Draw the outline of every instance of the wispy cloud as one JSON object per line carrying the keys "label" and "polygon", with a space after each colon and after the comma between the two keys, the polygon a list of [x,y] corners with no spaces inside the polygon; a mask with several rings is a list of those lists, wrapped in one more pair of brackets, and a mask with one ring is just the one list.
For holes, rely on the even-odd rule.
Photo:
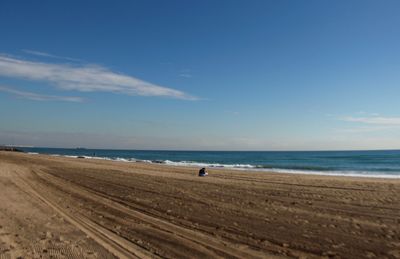
{"label": "wispy cloud", "polygon": [[400,128],[400,117],[388,117],[382,116],[377,113],[372,113],[358,112],[359,116],[352,116],[342,117],[338,119],[349,123],[348,126],[349,127],[337,129],[336,131],[342,133],[353,133],[357,134],[364,133],[376,133],[384,131],[387,132],[397,132]]}
{"label": "wispy cloud", "polygon": [[342,133],[357,133],[355,134],[364,133],[371,133],[383,131],[392,130],[398,128],[395,126],[382,126],[368,125],[366,126],[358,127],[344,128],[336,129],[335,132]]}
{"label": "wispy cloud", "polygon": [[68,57],[55,55],[49,53],[38,51],[26,49],[22,49],[22,51],[28,54],[34,55],[36,56],[52,58],[58,59],[62,59],[70,61],[80,62],[84,61],[83,60],[75,58]]}
{"label": "wispy cloud", "polygon": [[83,102],[84,100],[83,98],[79,97],[65,96],[45,95],[30,92],[17,90],[9,87],[4,86],[0,86],[0,91],[4,92],[9,93],[18,97],[21,98],[38,101],[57,101],[78,102]]}
{"label": "wispy cloud", "polygon": [[192,78],[193,74],[192,76],[191,69],[181,69],[179,74],[178,75],[179,77],[188,78]]}
{"label": "wispy cloud", "polygon": [[347,117],[343,118],[344,121],[351,122],[355,122],[360,123],[373,125],[390,126],[400,126],[400,117],[391,117],[373,116],[369,116],[367,117]]}
{"label": "wispy cloud", "polygon": [[178,75],[180,76],[178,77],[191,78],[192,76],[193,75],[186,73],[182,73]]}
{"label": "wispy cloud", "polygon": [[104,67],[96,65],[83,65],[57,64],[41,62],[35,62],[9,57],[4,55],[0,55],[0,75],[15,78],[23,79],[27,80],[44,81],[65,90],[72,90],[86,92],[110,92],[130,95],[153,96],[160,96],[188,100],[197,100],[198,98],[187,94],[181,91],[166,87],[161,86],[144,81],[131,76],[126,75],[114,72]]}

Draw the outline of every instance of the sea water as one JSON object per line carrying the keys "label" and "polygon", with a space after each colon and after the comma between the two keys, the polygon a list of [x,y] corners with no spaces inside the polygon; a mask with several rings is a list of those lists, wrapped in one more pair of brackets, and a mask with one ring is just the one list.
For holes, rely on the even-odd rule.
{"label": "sea water", "polygon": [[330,175],[359,176],[390,178],[400,178],[400,150],[370,151],[168,151],[146,150],[76,149],[54,148],[22,148],[25,152],[64,156],[75,157],[80,157],[121,161],[128,162],[137,162],[158,163],[179,166],[188,166],[241,169],[271,172]]}

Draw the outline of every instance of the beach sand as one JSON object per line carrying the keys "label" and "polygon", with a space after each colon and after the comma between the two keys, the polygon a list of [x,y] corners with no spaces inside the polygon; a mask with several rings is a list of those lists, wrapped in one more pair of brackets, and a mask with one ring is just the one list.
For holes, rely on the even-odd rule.
{"label": "beach sand", "polygon": [[286,258],[400,258],[400,180],[287,174],[210,169],[208,177],[197,177],[198,168],[180,167],[142,163],[133,163],[36,155],[0,151],[0,258],[51,258],[149,258]]}

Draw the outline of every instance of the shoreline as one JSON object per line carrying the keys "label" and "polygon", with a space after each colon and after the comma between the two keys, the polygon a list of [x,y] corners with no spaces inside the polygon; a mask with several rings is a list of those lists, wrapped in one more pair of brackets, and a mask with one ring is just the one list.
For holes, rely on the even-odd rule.
{"label": "shoreline", "polygon": [[26,152],[26,154],[33,155],[39,155],[56,157],[60,157],[84,159],[100,160],[127,163],[146,163],[155,165],[174,166],[178,167],[197,168],[204,167],[217,170],[228,170],[243,171],[251,173],[258,172],[262,172],[271,174],[286,174],[303,175],[322,176],[345,177],[384,179],[394,179],[392,180],[400,179],[400,174],[385,174],[377,172],[373,173],[371,172],[349,171],[323,171],[301,170],[292,169],[274,168],[257,168],[256,166],[248,165],[240,165],[235,167],[235,165],[212,164],[197,162],[188,162],[186,161],[176,162],[168,160],[156,161],[146,160],[142,160],[134,158],[129,159],[123,158],[119,158],[88,156],[69,155],[51,154],[46,154],[34,152]]}

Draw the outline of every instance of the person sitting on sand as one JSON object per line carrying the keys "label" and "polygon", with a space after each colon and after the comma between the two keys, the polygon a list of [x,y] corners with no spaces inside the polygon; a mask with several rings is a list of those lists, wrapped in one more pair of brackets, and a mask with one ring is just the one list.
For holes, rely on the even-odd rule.
{"label": "person sitting on sand", "polygon": [[199,176],[203,177],[201,176],[207,176],[208,174],[207,170],[205,169],[207,168],[201,168],[199,171]]}

